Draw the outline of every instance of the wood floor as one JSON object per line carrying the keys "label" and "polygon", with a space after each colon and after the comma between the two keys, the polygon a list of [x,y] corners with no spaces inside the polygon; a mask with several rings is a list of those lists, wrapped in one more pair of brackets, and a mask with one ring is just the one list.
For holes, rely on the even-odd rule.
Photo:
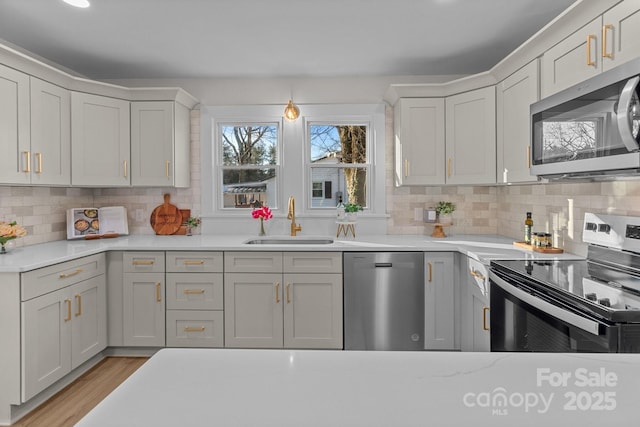
{"label": "wood floor", "polygon": [[76,423],[114,389],[140,367],[149,358],[141,357],[108,357],[100,362],[94,367],[58,393],[38,408],[11,427],[71,427]]}

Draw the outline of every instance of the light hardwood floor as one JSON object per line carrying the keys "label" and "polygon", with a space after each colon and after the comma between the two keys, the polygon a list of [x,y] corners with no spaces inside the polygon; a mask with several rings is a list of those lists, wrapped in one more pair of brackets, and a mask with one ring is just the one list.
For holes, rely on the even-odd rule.
{"label": "light hardwood floor", "polygon": [[141,357],[108,357],[100,362],[94,367],[58,393],[42,405],[12,426],[13,427],[71,427],[76,423],[114,389],[141,366],[149,358]]}

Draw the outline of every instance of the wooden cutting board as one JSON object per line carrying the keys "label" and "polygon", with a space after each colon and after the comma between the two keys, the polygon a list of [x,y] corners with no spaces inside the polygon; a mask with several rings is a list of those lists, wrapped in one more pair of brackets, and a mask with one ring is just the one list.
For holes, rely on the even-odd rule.
{"label": "wooden cutting board", "polygon": [[153,229],[157,235],[170,235],[177,232],[182,224],[182,215],[179,209],[174,205],[170,204],[170,194],[164,194],[164,203],[156,207],[153,211],[150,218],[150,222]]}

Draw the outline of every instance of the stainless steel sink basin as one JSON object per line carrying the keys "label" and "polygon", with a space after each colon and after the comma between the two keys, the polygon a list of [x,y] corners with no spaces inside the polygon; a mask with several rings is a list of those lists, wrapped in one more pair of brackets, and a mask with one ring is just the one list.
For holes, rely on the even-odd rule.
{"label": "stainless steel sink basin", "polygon": [[334,239],[330,238],[302,238],[294,237],[290,238],[280,237],[267,237],[265,238],[257,238],[248,240],[243,243],[246,244],[276,245],[319,245],[330,244],[334,243]]}

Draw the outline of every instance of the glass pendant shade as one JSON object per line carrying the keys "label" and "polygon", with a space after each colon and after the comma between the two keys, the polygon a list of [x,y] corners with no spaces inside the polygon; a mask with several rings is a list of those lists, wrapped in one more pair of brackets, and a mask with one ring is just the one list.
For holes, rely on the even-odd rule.
{"label": "glass pendant shade", "polygon": [[284,116],[287,120],[292,121],[296,120],[299,116],[300,115],[300,111],[298,107],[294,104],[292,100],[289,100],[289,101],[284,111]]}

